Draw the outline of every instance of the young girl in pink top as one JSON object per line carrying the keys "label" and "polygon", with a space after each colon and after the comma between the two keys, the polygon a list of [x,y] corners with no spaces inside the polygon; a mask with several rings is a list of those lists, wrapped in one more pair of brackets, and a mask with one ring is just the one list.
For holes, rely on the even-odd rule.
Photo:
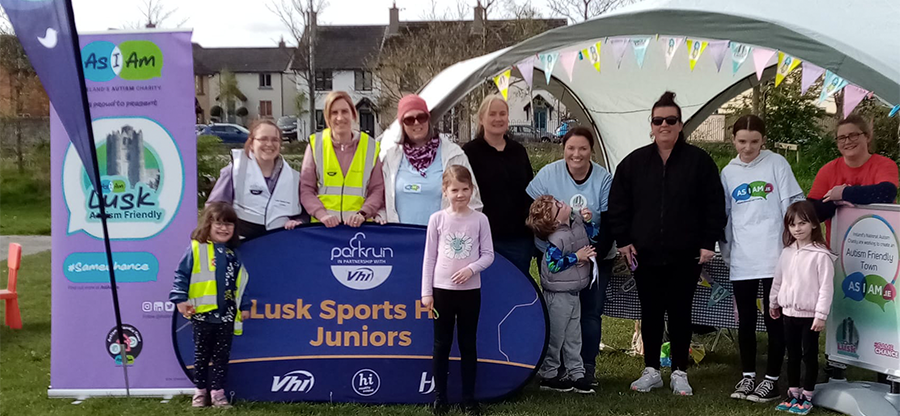
{"label": "young girl in pink top", "polygon": [[[775,409],[805,415],[811,411],[815,385],[818,374],[818,345],[819,333],[824,329],[831,305],[833,293],[834,261],[837,257],[828,250],[813,204],[808,201],[800,201],[789,206],[784,221],[783,240],[785,247],[776,266],[774,279],[770,293],[770,314],[773,319],[778,319],[783,315],[788,360],[787,365],[789,389],[787,398]],[[801,385],[801,360],[806,369]]]}
{"label": "young girl in pink top", "polygon": [[480,411],[474,397],[477,361],[476,335],[481,303],[480,283],[480,273],[492,264],[494,256],[489,222],[485,215],[468,207],[475,188],[469,170],[459,165],[451,165],[442,175],[442,191],[450,206],[431,215],[428,224],[423,266],[422,293],[422,305],[434,312],[434,336],[433,359],[436,395],[433,410],[436,415],[448,412],[447,385],[449,358],[455,324],[458,335],[458,346],[460,351],[463,400],[464,411],[475,415]]}

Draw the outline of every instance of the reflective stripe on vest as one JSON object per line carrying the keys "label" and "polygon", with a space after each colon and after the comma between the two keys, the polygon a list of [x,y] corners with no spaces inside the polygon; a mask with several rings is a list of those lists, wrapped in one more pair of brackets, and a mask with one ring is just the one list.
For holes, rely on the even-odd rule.
{"label": "reflective stripe on vest", "polygon": [[[214,244],[201,244],[195,240],[191,240],[191,246],[194,260],[188,293],[188,301],[195,309],[196,313],[203,313],[218,309],[215,255]],[[248,275],[242,266],[239,271],[236,284],[237,288],[236,299],[236,313],[234,325],[234,335],[242,335],[242,324],[240,304],[248,281]]]}
{"label": "reflective stripe on vest", "polygon": [[[338,159],[334,150],[329,128],[324,131],[311,136],[310,140],[316,165],[318,188],[318,196],[329,215],[333,215],[343,220],[360,211],[365,201],[365,193],[380,150],[380,142],[371,139],[365,132],[360,132],[359,141],[348,172],[344,175]],[[315,217],[312,222],[320,222]]]}
{"label": "reflective stripe on vest", "polygon": [[240,305],[242,300],[247,283],[248,277],[243,267],[242,266],[238,273],[237,282],[237,293],[235,303],[236,301],[236,312],[234,324],[234,335],[242,335],[242,321]]}

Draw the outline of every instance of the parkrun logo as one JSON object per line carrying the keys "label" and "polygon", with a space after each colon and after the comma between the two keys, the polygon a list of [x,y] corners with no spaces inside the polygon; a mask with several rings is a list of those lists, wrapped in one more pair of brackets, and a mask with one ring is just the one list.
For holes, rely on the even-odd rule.
{"label": "parkrun logo", "polygon": [[145,80],[161,77],[161,71],[163,64],[163,54],[157,45],[152,42],[144,40],[134,40],[123,42],[117,45],[107,41],[98,41],[90,43],[83,48],[81,52],[85,78],[95,82],[104,82],[112,80],[118,76],[122,79],[132,81]]}
{"label": "parkrun logo", "polygon": [[394,254],[391,247],[367,247],[363,245],[366,235],[359,231],[348,241],[348,247],[332,247],[330,257],[332,274],[342,285],[355,290],[368,290],[377,287],[386,281],[392,270],[392,265],[388,262],[393,259]]}
{"label": "parkrun logo", "polygon": [[271,389],[272,392],[295,392],[308,393],[313,387],[315,383],[315,377],[310,372],[303,370],[297,370],[286,373],[284,376],[274,376]]}
{"label": "parkrun logo", "polygon": [[768,195],[773,192],[774,186],[770,183],[763,181],[757,181],[747,184],[743,184],[735,188],[731,195],[735,201],[743,201],[748,200],[753,197],[759,197],[766,199]]}

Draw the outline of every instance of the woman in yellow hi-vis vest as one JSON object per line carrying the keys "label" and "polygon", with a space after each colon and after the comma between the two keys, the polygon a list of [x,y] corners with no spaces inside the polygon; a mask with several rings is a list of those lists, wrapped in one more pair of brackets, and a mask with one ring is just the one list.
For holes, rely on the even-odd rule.
{"label": "woman in yellow hi-vis vest", "polygon": [[242,322],[249,318],[251,302],[245,291],[249,279],[233,250],[239,240],[234,228],[239,218],[231,205],[223,202],[214,202],[206,206],[201,215],[199,226],[191,235],[192,240],[177,269],[169,299],[185,317],[191,320],[195,352],[194,377],[196,389],[192,402],[192,407],[206,407],[211,402],[214,407],[230,407],[224,389],[233,335],[242,335]]}
{"label": "woman in yellow hi-vis vest", "polygon": [[311,137],[303,159],[300,192],[301,204],[312,217],[312,222],[321,222],[330,228],[342,223],[356,228],[368,219],[384,224],[384,219],[377,215],[384,204],[384,182],[382,174],[382,164],[379,159],[380,143],[365,133],[352,130],[358,116],[349,94],[342,91],[333,91],[327,96],[324,111],[327,128]]}

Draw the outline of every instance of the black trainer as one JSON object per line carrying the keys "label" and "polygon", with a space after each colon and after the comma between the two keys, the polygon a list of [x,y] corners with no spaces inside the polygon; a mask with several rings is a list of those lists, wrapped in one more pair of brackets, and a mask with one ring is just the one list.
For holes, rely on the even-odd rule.
{"label": "black trainer", "polygon": [[441,416],[446,415],[450,412],[450,407],[446,398],[446,396],[440,394],[436,394],[435,400],[432,405],[432,412],[434,416]]}
{"label": "black trainer", "polygon": [[463,404],[462,409],[465,414],[469,416],[482,416],[482,410],[478,402],[474,401],[468,401]]}
{"label": "black trainer", "polygon": [[557,377],[558,378],[547,379],[543,379],[540,383],[540,390],[551,391],[563,392],[567,392],[572,391],[574,387],[572,382],[568,380],[563,380]]}
{"label": "black trainer", "polygon": [[749,395],[753,392],[754,388],[754,379],[748,376],[744,376],[735,386],[735,390],[730,397],[736,399],[742,400],[747,399]]}
{"label": "black trainer", "polygon": [[573,389],[576,393],[583,394],[592,394],[596,392],[592,387],[590,381],[585,377],[575,380],[572,384]]}
{"label": "black trainer", "polygon": [[756,387],[752,393],[747,396],[748,401],[759,403],[769,402],[781,398],[781,395],[778,393],[777,382],[769,379],[765,377]]}

